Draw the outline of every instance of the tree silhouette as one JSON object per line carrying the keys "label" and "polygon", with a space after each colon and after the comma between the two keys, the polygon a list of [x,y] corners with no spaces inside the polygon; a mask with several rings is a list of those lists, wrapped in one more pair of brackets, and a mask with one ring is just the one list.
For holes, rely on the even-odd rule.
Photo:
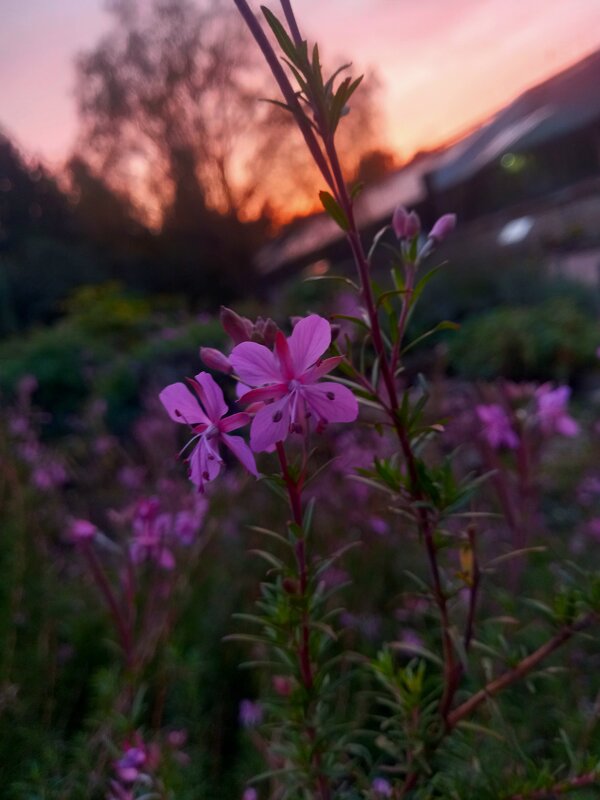
{"label": "tree silhouette", "polygon": [[[114,28],[94,49],[78,58],[78,99],[82,125],[79,152],[114,187],[130,193],[152,223],[165,225],[169,230],[198,229],[213,222],[207,208],[237,219],[257,218],[264,209],[267,198],[275,196],[279,214],[314,197],[321,183],[299,142],[291,116],[260,99],[277,95],[231,4],[220,0],[205,0],[198,5],[185,0],[111,0]],[[381,130],[372,103],[376,80],[371,79],[353,100],[351,113],[341,128],[339,150],[353,171],[362,154],[375,146],[375,132]]]}

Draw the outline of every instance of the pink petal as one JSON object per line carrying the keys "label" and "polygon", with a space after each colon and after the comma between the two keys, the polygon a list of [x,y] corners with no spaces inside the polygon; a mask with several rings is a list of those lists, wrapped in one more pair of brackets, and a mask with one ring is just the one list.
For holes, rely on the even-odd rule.
{"label": "pink petal", "polygon": [[179,382],[170,385],[161,391],[159,398],[171,418],[176,422],[185,423],[192,425],[198,423],[210,423],[210,421],[203,412],[198,403],[184,384]]}
{"label": "pink petal", "polygon": [[280,366],[280,370],[285,380],[288,381],[295,377],[295,368],[292,359],[291,350],[285,337],[279,330],[276,335],[275,344],[275,353],[278,359]]}
{"label": "pink petal", "polygon": [[289,433],[290,419],[289,396],[287,395],[280,400],[266,406],[258,412],[254,418],[251,429],[251,448],[256,452],[261,452],[267,450],[280,441],[284,441]]}
{"label": "pink petal", "polygon": [[305,371],[316,362],[319,357],[327,350],[331,342],[331,328],[327,320],[317,315],[311,315],[300,320],[296,325],[288,341],[292,358],[297,375]]}
{"label": "pink petal", "polygon": [[287,384],[280,383],[265,387],[251,390],[242,395],[239,399],[242,403],[264,402],[276,399],[279,399],[288,392]]}
{"label": "pink petal", "polygon": [[260,386],[281,381],[282,377],[274,355],[267,347],[254,342],[243,342],[235,347],[230,356],[230,360],[237,375],[243,383],[253,386]]}
{"label": "pink petal", "polygon": [[190,480],[203,492],[204,483],[214,480],[218,475],[221,470],[222,464],[222,460],[215,456],[215,450],[207,445],[207,441],[205,437],[201,437],[200,441],[192,453],[189,460],[190,466]]}
{"label": "pink petal", "polygon": [[250,415],[248,413],[240,412],[231,415],[221,420],[219,424],[219,430],[224,434],[237,429],[249,423],[251,419]]}
{"label": "pink petal", "polygon": [[202,372],[195,376],[195,380],[196,384],[195,388],[207,414],[210,420],[215,423],[228,412],[228,408],[224,400],[223,392],[210,374],[205,372]]}
{"label": "pink petal", "polygon": [[255,462],[254,456],[248,444],[240,436],[230,436],[225,434],[221,437],[224,443],[233,453],[241,463],[253,476],[258,477],[258,473]]}
{"label": "pink petal", "polygon": [[358,403],[354,395],[347,387],[331,382],[324,382],[315,385],[305,386],[303,392],[306,404],[317,417],[328,422],[352,422],[358,417]]}
{"label": "pink petal", "polygon": [[158,558],[158,564],[164,569],[168,570],[172,570],[175,566],[175,559],[173,554],[170,550],[166,548],[161,548]]}
{"label": "pink petal", "polygon": [[565,414],[558,418],[556,425],[556,429],[559,434],[569,437],[574,437],[579,433],[580,427],[578,423],[571,417]]}
{"label": "pink petal", "polygon": [[302,375],[301,378],[304,383],[311,383],[315,382],[320,378],[327,374],[337,367],[343,360],[342,356],[325,359],[318,364],[311,368]]}

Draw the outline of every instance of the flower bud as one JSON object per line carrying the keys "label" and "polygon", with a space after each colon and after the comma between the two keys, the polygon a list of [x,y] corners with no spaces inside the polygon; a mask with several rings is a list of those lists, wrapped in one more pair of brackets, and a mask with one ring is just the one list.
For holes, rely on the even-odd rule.
{"label": "flower bud", "polygon": [[86,520],[78,519],[73,521],[70,527],[70,534],[72,539],[76,541],[86,541],[94,538],[98,531],[97,526]]}
{"label": "flower bud", "polygon": [[396,236],[399,239],[405,239],[412,240],[421,231],[421,224],[418,215],[413,211],[409,212],[402,206],[398,206],[394,212],[392,219],[392,226]]}
{"label": "flower bud", "polygon": [[227,374],[231,374],[233,368],[229,360],[225,355],[215,348],[201,347],[200,350],[200,357],[205,366],[215,371]]}
{"label": "flower bud", "polygon": [[393,213],[392,222],[392,227],[397,238],[401,239],[405,237],[406,223],[408,216],[407,210],[402,206],[398,206]]}
{"label": "flower bud", "polygon": [[291,695],[293,688],[293,682],[289,677],[281,675],[275,675],[272,679],[273,688],[276,694],[283,697],[287,697]]}
{"label": "flower bud", "polygon": [[299,593],[299,587],[298,583],[294,578],[286,577],[283,581],[283,588],[287,594],[294,595]]}
{"label": "flower bud", "polygon": [[421,229],[421,224],[420,219],[416,212],[412,211],[408,216],[406,222],[405,231],[405,235],[408,240],[412,240],[420,233]]}
{"label": "flower bud", "polygon": [[246,318],[242,317],[232,310],[224,306],[221,307],[220,318],[221,324],[224,330],[236,344],[250,340],[253,330],[253,325],[251,321]]}
{"label": "flower bud", "polygon": [[449,214],[445,214],[437,220],[429,234],[429,238],[435,240],[438,244],[443,241],[452,233],[456,226],[457,218],[456,214],[453,213]]}
{"label": "flower bud", "polygon": [[268,318],[265,322],[263,330],[263,335],[266,346],[270,348],[274,346],[276,337],[279,330],[277,325],[272,319]]}

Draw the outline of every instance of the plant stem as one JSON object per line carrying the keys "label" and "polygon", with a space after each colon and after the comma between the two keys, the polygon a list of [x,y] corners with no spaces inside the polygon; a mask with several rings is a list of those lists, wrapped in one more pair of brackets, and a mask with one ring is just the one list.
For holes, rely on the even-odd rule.
{"label": "plant stem", "polygon": [[93,577],[108,607],[120,641],[126,667],[131,668],[133,659],[131,630],[125,620],[124,616],[102,567],[90,543],[83,540],[81,547],[89,566]]}
{"label": "plant stem", "polygon": [[[308,590],[309,586],[306,544],[303,529],[295,544],[295,552],[298,575],[300,600],[302,609],[302,617],[300,629],[300,640],[298,652],[298,660],[302,681],[308,699],[314,690],[314,676],[310,653],[310,624],[308,606]],[[283,478],[286,485],[291,510],[294,522],[301,530],[303,525],[302,499],[301,495],[304,476],[294,479],[290,472],[285,449],[283,443],[279,442],[276,447]],[[321,800],[330,800],[331,795],[328,783],[321,770],[321,753],[315,746],[317,737],[315,727],[309,720],[306,713],[306,731],[313,747],[312,764],[315,770],[317,786]]]}
{"label": "plant stem", "polygon": [[511,796],[508,800],[551,800],[557,795],[564,794],[585,787],[600,783],[600,772],[595,771],[566,779],[546,789],[535,790]]}
{"label": "plant stem", "polygon": [[455,709],[448,715],[447,722],[449,729],[453,728],[463,719],[468,716],[482,703],[487,699],[497,694],[503,689],[519,680],[528,674],[546,658],[571,638],[576,633],[589,626],[595,618],[595,614],[589,613],[570,625],[565,627],[547,642],[521,661],[516,666],[488,684]]}
{"label": "plant stem", "polygon": [[283,69],[260,24],[255,17],[246,0],[233,0],[245,22],[263,54],[288,106],[293,113],[305,141],[320,171],[330,188],[333,188],[333,180],[328,166],[312,129],[304,113],[296,95]]}

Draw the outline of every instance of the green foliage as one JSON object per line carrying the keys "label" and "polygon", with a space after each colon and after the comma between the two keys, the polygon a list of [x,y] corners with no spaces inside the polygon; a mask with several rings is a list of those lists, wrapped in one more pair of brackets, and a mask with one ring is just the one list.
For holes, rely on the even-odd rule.
{"label": "green foliage", "polygon": [[598,345],[597,320],[574,304],[572,300],[555,298],[533,307],[501,308],[467,320],[459,332],[450,339],[450,362],[455,372],[469,378],[490,379],[500,376],[515,380],[546,380],[569,381],[596,363],[595,351]]}

